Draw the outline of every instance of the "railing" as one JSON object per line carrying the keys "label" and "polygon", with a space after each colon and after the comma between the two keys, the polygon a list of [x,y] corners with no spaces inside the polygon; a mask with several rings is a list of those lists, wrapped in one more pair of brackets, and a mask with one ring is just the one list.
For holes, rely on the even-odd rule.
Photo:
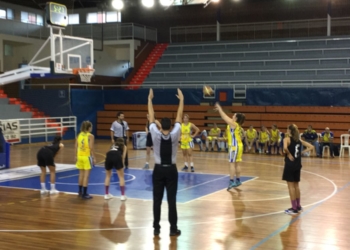
{"label": "railing", "polygon": [[[69,116],[67,117],[58,117],[42,118],[20,119],[10,119],[13,120],[18,120],[19,122],[20,137],[24,139],[24,138],[28,138],[30,144],[33,138],[44,137],[47,143],[49,136],[54,136],[58,134],[62,136],[67,129],[73,128],[75,132],[76,137],[76,130],[77,122],[75,116]],[[1,121],[6,121],[5,119]]]}
{"label": "railing", "polygon": [[328,87],[337,88],[346,88],[350,87],[350,79],[338,79],[336,80],[286,80],[254,81],[250,80],[244,81],[208,81],[200,83],[195,84],[182,81],[176,84],[170,83],[166,83],[163,81],[158,81],[161,83],[154,83],[144,84],[139,86],[125,85],[108,85],[86,84],[29,84],[25,85],[25,88],[29,88],[33,87],[45,89],[61,87],[64,88],[69,89],[69,93],[73,88],[95,89],[99,89],[103,90],[108,89],[131,89],[136,87],[142,89],[147,89],[151,88],[158,89],[174,89],[178,88],[189,89],[202,89],[204,85],[209,85],[215,89],[228,89],[232,88],[234,89],[243,88],[247,89],[268,88],[324,88]]}
{"label": "railing", "polygon": [[[157,42],[157,29],[150,27],[132,23],[118,23],[91,24],[68,25],[65,29],[63,34],[68,35],[94,39],[103,41],[104,40],[138,39]],[[14,20],[0,19],[0,33],[31,38],[46,39],[50,36],[50,31],[47,27],[34,24],[21,22],[20,20]]]}
{"label": "railing", "polygon": [[[241,40],[264,39],[281,38],[304,37],[308,37],[327,36],[327,19],[310,19],[308,20],[301,20],[281,21],[271,22],[251,23],[229,24],[220,24],[220,40]],[[193,26],[171,27],[170,30],[170,43],[183,42],[217,41],[217,25],[206,25],[204,26]],[[350,35],[350,17],[343,18],[332,18],[331,27],[332,35]]]}

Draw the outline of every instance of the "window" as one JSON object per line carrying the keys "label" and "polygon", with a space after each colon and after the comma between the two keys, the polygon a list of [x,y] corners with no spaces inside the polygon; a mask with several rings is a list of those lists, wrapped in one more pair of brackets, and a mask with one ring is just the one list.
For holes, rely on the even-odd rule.
{"label": "window", "polygon": [[88,13],[87,16],[87,23],[97,23],[97,13]]}
{"label": "window", "polygon": [[6,19],[7,15],[6,17],[6,10],[0,9],[0,18],[2,19]]}
{"label": "window", "polygon": [[37,15],[37,20],[36,24],[42,26],[43,26],[43,17],[41,15]]}
{"label": "window", "polygon": [[69,14],[68,17],[68,24],[72,25],[81,23],[79,21],[79,14]]}
{"label": "window", "polygon": [[7,19],[13,20],[14,19],[14,15],[13,10],[8,8],[7,11]]}
{"label": "window", "polygon": [[121,13],[116,11],[111,11],[107,12],[102,12],[88,13],[87,16],[87,23],[97,23],[116,22],[121,22]]}
{"label": "window", "polygon": [[21,22],[25,23],[29,23],[38,25],[43,26],[44,22],[43,20],[43,16],[34,14],[35,13],[30,13],[22,11],[21,14]]}
{"label": "window", "polygon": [[28,12],[23,12],[22,10],[21,15],[21,22],[27,23],[28,21]]}
{"label": "window", "polygon": [[4,47],[4,52],[5,56],[13,56],[13,46],[9,45],[10,44],[5,44]]}
{"label": "window", "polygon": [[109,22],[118,22],[118,12],[116,11],[112,11],[110,12],[106,12],[106,21]]}
{"label": "window", "polygon": [[28,13],[28,23],[36,24],[36,15],[32,13]]}

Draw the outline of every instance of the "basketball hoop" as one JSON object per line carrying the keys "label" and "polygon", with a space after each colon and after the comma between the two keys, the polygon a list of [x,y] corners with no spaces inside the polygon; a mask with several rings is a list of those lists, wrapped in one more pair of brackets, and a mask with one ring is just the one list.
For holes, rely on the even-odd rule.
{"label": "basketball hoop", "polygon": [[95,70],[91,68],[76,68],[72,70],[72,73],[76,75],[79,74],[81,82],[91,82],[91,79],[93,75]]}

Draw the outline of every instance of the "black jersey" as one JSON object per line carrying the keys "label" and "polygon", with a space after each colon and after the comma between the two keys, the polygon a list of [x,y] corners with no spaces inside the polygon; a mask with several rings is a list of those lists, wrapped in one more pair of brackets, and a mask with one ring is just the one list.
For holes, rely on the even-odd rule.
{"label": "black jersey", "polygon": [[[301,165],[301,141],[299,140],[296,142],[291,136],[290,138],[290,146],[289,144],[288,149],[290,153],[293,157],[294,159],[293,163],[299,165]],[[291,162],[286,154],[285,160],[286,164],[288,162]]]}
{"label": "black jersey", "polygon": [[51,144],[47,146],[43,147],[46,149],[49,149],[53,154],[55,156],[59,150],[60,149],[59,144],[60,143],[54,143],[56,144]]}

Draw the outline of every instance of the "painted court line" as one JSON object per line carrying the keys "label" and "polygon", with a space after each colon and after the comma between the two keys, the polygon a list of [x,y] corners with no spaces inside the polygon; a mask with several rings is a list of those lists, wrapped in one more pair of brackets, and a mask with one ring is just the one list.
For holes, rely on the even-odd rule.
{"label": "painted court line", "polygon": [[226,178],[229,176],[227,175],[225,176],[211,180],[203,183],[199,184],[183,189],[177,191],[178,193],[183,191],[188,190],[192,188],[198,187],[199,186],[204,185],[208,183],[216,181],[220,179]]}
{"label": "painted court line", "polygon": [[[228,188],[224,188],[224,189],[219,190],[209,194],[205,195],[189,201],[182,204],[187,204],[194,201],[199,200],[217,201],[219,200],[207,199],[203,199],[203,197],[206,197],[217,193],[227,189]],[[253,179],[249,179],[249,180],[242,182],[245,183],[258,179],[260,177],[254,177]],[[232,201],[231,199],[230,201]]]}
{"label": "painted court line", "polygon": [[70,175],[57,178],[59,179],[63,179],[72,177],[79,176],[79,174],[73,174],[75,175]]}
{"label": "painted court line", "polygon": [[[303,212],[295,218],[278,229],[256,244],[250,248],[253,250],[257,248],[275,236],[280,233],[288,227],[293,224],[300,219],[304,217],[310,213],[315,209],[324,203],[326,200],[323,201],[318,203],[314,205],[308,210],[304,212]],[[350,182],[349,182],[335,192],[334,195],[335,195],[341,192],[350,186]]]}

